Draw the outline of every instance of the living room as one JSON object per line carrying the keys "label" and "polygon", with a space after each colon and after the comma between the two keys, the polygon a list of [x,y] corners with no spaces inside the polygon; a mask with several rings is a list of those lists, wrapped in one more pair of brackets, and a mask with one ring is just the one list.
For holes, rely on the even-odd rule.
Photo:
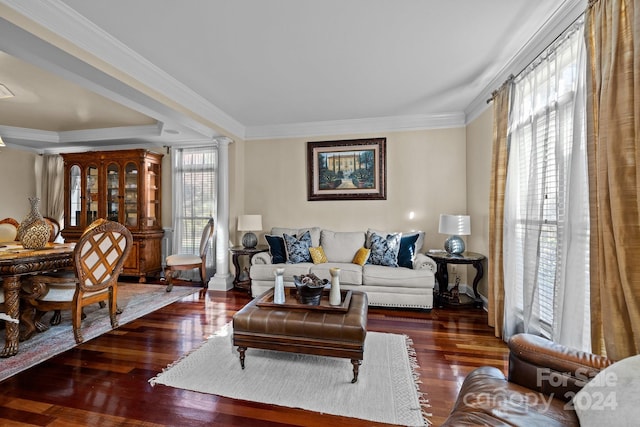
{"label": "living room", "polygon": [[[439,115],[417,125],[407,122],[392,127],[384,120],[362,120],[349,128],[338,120],[321,128],[308,124],[295,134],[274,136],[265,131],[260,137],[243,137],[219,125],[211,126],[223,134],[209,139],[228,138],[234,141],[228,145],[228,205],[226,231],[231,244],[239,244],[241,234],[236,228],[237,217],[244,214],[262,214],[263,230],[258,230],[261,235],[278,226],[301,227],[315,225],[338,231],[375,229],[405,231],[421,230],[425,232],[423,251],[442,248],[445,236],[438,231],[438,217],[444,213],[462,213],[471,217],[471,234],[465,237],[468,250],[488,255],[490,250],[490,211],[489,204],[494,136],[494,118],[492,106],[486,102],[507,77],[527,62],[526,57],[509,64],[513,70],[502,70],[492,78],[486,88],[479,90],[468,111]],[[307,142],[354,140],[364,138],[386,138],[386,200],[312,201],[307,200]],[[0,150],[0,175],[7,184],[0,188],[3,201],[3,216],[21,219],[28,213],[27,197],[35,194],[36,184],[35,164],[42,151],[12,147],[10,138],[4,138],[7,146]],[[162,226],[172,227],[171,155],[162,142],[147,145],[152,150],[163,154]],[[467,315],[462,312],[442,312],[452,329],[458,326],[455,319]],[[489,296],[486,274],[479,288],[485,307]],[[395,315],[374,311],[374,320],[381,322]],[[468,287],[471,275],[463,267],[460,276],[462,283]],[[497,342],[493,356],[504,358],[504,348]],[[409,311],[408,317],[419,323],[425,320]],[[487,322],[475,313],[469,316],[477,323]],[[584,2],[572,2],[573,9],[585,8]],[[233,306],[235,296],[226,297],[228,305]],[[483,341],[492,333],[485,331],[479,335]],[[102,148],[99,142],[94,141],[93,150]],[[420,343],[424,346],[430,346],[429,338]]]}

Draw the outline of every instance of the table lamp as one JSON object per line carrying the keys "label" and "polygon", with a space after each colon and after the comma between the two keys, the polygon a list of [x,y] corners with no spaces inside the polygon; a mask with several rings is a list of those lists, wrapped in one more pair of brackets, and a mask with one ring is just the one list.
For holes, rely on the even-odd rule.
{"label": "table lamp", "polygon": [[454,255],[459,255],[465,251],[465,245],[460,235],[470,235],[470,216],[464,215],[457,215],[441,214],[439,222],[439,233],[451,235],[445,240],[444,247],[447,253]]}
{"label": "table lamp", "polygon": [[252,232],[262,230],[262,219],[261,215],[242,215],[238,217],[238,231],[246,231],[242,238],[242,245],[246,248],[254,248],[257,244],[258,240],[256,235]]}

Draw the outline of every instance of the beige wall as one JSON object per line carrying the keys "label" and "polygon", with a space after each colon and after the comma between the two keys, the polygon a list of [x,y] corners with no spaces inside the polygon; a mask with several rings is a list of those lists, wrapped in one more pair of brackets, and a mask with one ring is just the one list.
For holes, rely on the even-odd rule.
{"label": "beige wall", "polygon": [[0,219],[10,217],[20,221],[25,218],[30,209],[28,198],[36,196],[35,171],[35,161],[37,154],[27,151],[12,149],[8,147],[4,147],[0,149],[0,177],[1,181],[0,188]]}
{"label": "beige wall", "polygon": [[[471,217],[471,234],[467,240],[467,249],[474,252],[478,252],[487,255],[489,248],[488,238],[490,177],[493,130],[493,108],[487,108],[482,114],[467,126],[466,131],[467,173],[467,199],[468,213]],[[483,297],[487,295],[487,283],[486,279],[487,271],[485,262],[485,275],[478,288]],[[468,273],[468,283],[471,285],[475,272],[472,268]]]}
{"label": "beige wall", "polygon": [[[488,109],[466,127],[446,129],[353,135],[340,135],[318,138],[298,138],[248,141],[236,140],[229,147],[230,239],[233,244],[238,244],[242,235],[236,231],[238,214],[262,214],[264,230],[259,237],[264,244],[263,234],[275,226],[301,226],[316,225],[339,231],[375,229],[394,231],[422,230],[426,232],[424,249],[441,248],[446,237],[438,233],[438,218],[441,213],[468,213],[472,219],[472,234],[465,238],[468,250],[488,254],[488,208],[489,180],[492,132],[492,111]],[[387,137],[387,200],[375,201],[307,201],[306,142],[365,138],[370,137]],[[20,221],[29,212],[27,197],[35,194],[35,180],[33,171],[36,153],[2,147],[0,151],[0,173],[3,183],[0,187],[0,196],[3,201],[0,217],[12,216]],[[171,227],[172,214],[171,209],[172,191],[170,173],[171,157],[165,150],[163,160],[162,224],[166,227]],[[470,283],[475,271],[460,271],[462,283]],[[486,287],[484,279],[480,287],[481,293],[486,296]]]}
{"label": "beige wall", "polygon": [[[263,218],[263,234],[275,226],[299,227],[311,225],[317,225],[338,231],[363,230],[371,228],[393,231],[425,230],[426,234],[424,248],[441,248],[446,237],[437,233],[439,213],[465,213],[467,208],[466,141],[465,127],[449,129],[324,137],[311,139],[305,138],[248,141],[244,142],[244,211],[238,210],[240,214],[261,214]],[[387,137],[387,200],[361,201],[307,201],[306,141],[321,141],[364,138],[368,137]],[[241,237],[239,233],[233,232],[229,235],[237,243]],[[237,215],[230,218],[232,230],[236,228]]]}

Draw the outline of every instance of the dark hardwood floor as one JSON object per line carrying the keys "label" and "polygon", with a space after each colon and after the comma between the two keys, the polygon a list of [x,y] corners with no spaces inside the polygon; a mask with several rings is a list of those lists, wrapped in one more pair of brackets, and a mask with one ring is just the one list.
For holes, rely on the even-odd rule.
{"label": "dark hardwood floor", "polygon": [[[250,300],[240,289],[227,292],[204,291],[163,308],[46,361],[0,383],[0,426],[205,426],[365,426],[380,425],[368,421],[325,415],[294,409],[231,399],[161,386],[150,387],[148,380],[169,364],[198,345],[211,334],[230,321],[234,313]],[[465,375],[477,366],[492,365],[506,370],[508,352],[503,342],[493,336],[493,330],[487,326],[487,314],[481,309],[434,309],[429,313],[421,311],[369,308],[368,329],[374,331],[407,334],[414,342],[422,383],[420,387],[430,401],[433,426],[441,425],[451,409]],[[362,369],[367,369],[365,359]]]}

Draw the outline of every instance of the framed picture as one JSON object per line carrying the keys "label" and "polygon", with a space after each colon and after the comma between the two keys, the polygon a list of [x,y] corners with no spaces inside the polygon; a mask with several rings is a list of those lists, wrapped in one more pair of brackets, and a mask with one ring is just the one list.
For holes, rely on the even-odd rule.
{"label": "framed picture", "polygon": [[307,143],[307,171],[308,201],[327,200],[386,200],[386,138],[329,141]]}

